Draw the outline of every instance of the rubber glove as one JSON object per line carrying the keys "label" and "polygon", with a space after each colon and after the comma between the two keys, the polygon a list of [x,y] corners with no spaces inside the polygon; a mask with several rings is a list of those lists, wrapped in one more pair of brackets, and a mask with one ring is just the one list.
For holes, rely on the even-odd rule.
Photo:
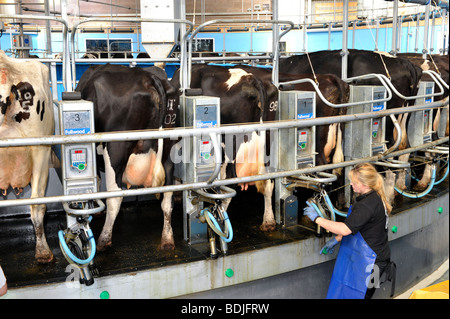
{"label": "rubber glove", "polygon": [[333,238],[327,241],[325,245],[321,248],[320,253],[321,254],[330,254],[334,253],[334,248],[338,243],[338,242],[334,236]]}
{"label": "rubber glove", "polygon": [[306,205],[307,203],[307,207],[304,208],[304,215],[306,215],[311,221],[315,222],[315,219],[319,216],[314,207],[312,207],[310,203],[307,200]]}

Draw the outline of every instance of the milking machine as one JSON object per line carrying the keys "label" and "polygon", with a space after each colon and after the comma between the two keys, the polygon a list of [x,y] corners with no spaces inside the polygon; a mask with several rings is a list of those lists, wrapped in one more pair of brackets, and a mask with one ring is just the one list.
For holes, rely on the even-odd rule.
{"label": "milking machine", "polygon": [[[280,129],[278,132],[278,171],[291,170],[311,167],[315,167],[316,145],[316,127],[309,127]],[[318,192],[327,184],[331,183],[337,179],[335,175],[323,172],[319,172],[313,175],[299,175],[275,179],[275,210],[277,218],[284,227],[298,225],[298,202],[297,198],[294,194],[295,189],[299,187],[308,188]],[[277,120],[296,120],[300,121],[315,118],[316,114],[316,97],[315,92],[303,91],[279,91],[279,107],[277,110]],[[321,207],[317,209],[321,216],[326,216],[325,210]],[[319,229],[313,231],[319,232]]]}
{"label": "milking machine", "polygon": [[[429,193],[434,186],[442,182],[448,175],[449,168],[448,157],[448,147],[436,146],[432,148],[426,149],[423,156],[418,155],[417,152],[409,160],[414,163],[423,163],[419,165],[427,163],[431,163],[431,178],[430,182],[425,190],[419,193],[412,193],[400,190],[396,187],[396,191],[406,197],[413,198],[419,198],[424,196]],[[434,133],[438,134],[444,135],[442,131],[444,126],[441,120],[438,124],[437,133],[433,127],[433,109],[427,109],[411,113],[407,128],[408,134],[408,140],[411,147],[417,146],[431,142]],[[433,102],[434,88],[435,83],[426,81],[419,82],[418,98],[416,100],[415,104],[420,105],[424,105]],[[441,161],[444,162],[447,167],[444,175],[440,180],[436,180],[437,176],[437,167]],[[442,158],[437,159],[436,155],[443,156],[447,159],[442,161]],[[412,171],[410,178],[418,179]],[[446,109],[442,108],[443,114],[445,116]]]}
{"label": "milking machine", "polygon": [[[80,282],[90,286],[94,283],[93,275],[95,271],[93,260],[96,250],[96,244],[92,231],[89,226],[91,215],[103,211],[105,206],[101,200],[82,201],[64,202],[63,206],[67,216],[67,228],[58,232],[61,250],[67,261],[79,270]],[[97,192],[97,176],[95,143],[85,143],[81,144],[61,144],[62,174],[62,179],[64,195],[77,195]],[[62,99],[59,103],[59,123],[61,135],[73,135],[94,133],[94,119],[93,102],[82,100],[79,92],[68,92],[63,94]]]}
{"label": "milking machine", "polygon": [[[237,193],[232,189],[224,185],[219,188],[208,188],[183,191],[184,229],[184,238],[189,244],[210,243],[212,257],[218,257],[218,250],[216,244],[216,234],[220,237],[221,253],[226,254],[228,250],[227,244],[233,239],[233,230],[227,214],[223,206]],[[182,161],[178,175],[184,183],[211,182],[220,177],[220,172],[222,160],[221,138],[218,133],[196,135],[182,139]],[[220,99],[216,97],[202,96],[200,90],[187,90],[185,95],[180,97],[181,111],[181,122],[184,127],[192,127],[196,129],[212,128],[220,126]]]}
{"label": "milking machine", "polygon": [[[346,123],[345,127],[344,150],[344,157],[346,161],[359,158],[370,157],[380,153],[385,153],[387,150],[387,142],[385,138],[386,121],[385,117],[374,118],[354,121]],[[350,85],[350,102],[359,101],[373,101],[373,103],[363,103],[348,108],[347,114],[352,114],[377,112],[386,110],[386,103],[387,89],[383,86],[356,86]],[[409,163],[392,160],[388,163],[380,162],[375,163],[383,166],[394,167],[398,168],[403,167],[409,169]],[[345,188],[345,196],[347,205],[350,206],[352,194],[352,188],[349,186]],[[345,184],[349,184],[348,174],[352,167],[345,167]]]}

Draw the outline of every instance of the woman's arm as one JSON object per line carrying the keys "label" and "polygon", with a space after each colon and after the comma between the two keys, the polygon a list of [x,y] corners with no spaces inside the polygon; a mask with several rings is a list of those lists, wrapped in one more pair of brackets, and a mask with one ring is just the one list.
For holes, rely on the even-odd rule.
{"label": "woman's arm", "polygon": [[348,226],[342,222],[337,222],[322,218],[323,217],[317,217],[315,221],[318,225],[327,230],[337,235],[335,240],[340,241],[342,238],[342,236],[346,236],[351,234],[352,233]]}

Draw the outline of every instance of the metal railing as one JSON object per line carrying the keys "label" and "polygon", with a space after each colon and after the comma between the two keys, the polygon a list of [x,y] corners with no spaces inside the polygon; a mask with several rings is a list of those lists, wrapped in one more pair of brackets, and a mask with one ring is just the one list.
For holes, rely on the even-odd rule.
{"label": "metal railing", "polygon": [[[12,15],[0,14],[0,20],[5,19],[15,19],[36,20],[40,20],[55,21],[63,25],[63,52],[67,52],[67,44],[68,30],[69,26],[66,20],[48,16],[30,15]],[[66,70],[67,69],[63,68],[63,79],[64,85],[66,84],[67,74]],[[67,65],[66,55],[63,53],[62,61],[63,65]],[[42,62],[53,62],[58,61],[57,59],[43,59]]]}
{"label": "metal railing", "polygon": [[[163,130],[148,130],[127,132],[96,133],[92,134],[65,136],[49,136],[28,138],[0,139],[0,147],[49,145],[83,143],[90,143],[124,141],[166,138],[176,140],[181,137],[197,136],[214,133],[219,134],[237,134],[274,129],[309,127],[316,125],[325,125],[380,117],[418,111],[446,106],[450,103],[446,100],[432,103],[404,108],[399,108],[382,111],[320,118],[311,119],[252,124],[247,124],[196,129],[192,128],[169,129]],[[232,184],[247,183],[256,181],[325,171],[353,165],[364,162],[374,162],[424,149],[430,148],[449,141],[448,136],[435,141],[412,148],[400,151],[395,151],[388,154],[378,154],[374,156],[348,161],[336,164],[330,164],[301,169],[275,172],[252,176],[213,181],[212,183],[203,182],[178,185],[169,185],[158,187],[93,193],[89,194],[56,196],[41,198],[5,200],[0,201],[0,207],[39,204],[45,204],[55,202],[83,201],[104,198],[134,196],[205,188],[218,187]]]}
{"label": "metal railing", "polygon": [[[73,83],[73,87],[77,86],[76,85],[76,76],[75,53],[75,37],[77,28],[82,24],[92,22],[112,21],[115,22],[131,22],[140,23],[144,22],[155,23],[173,23],[180,24],[189,26],[187,32],[183,32],[183,36],[180,43],[182,44],[186,43],[187,37],[192,31],[194,27],[193,23],[190,21],[182,19],[158,19],[136,18],[123,18],[117,17],[115,18],[88,18],[81,21],[74,25],[72,29],[71,39],[72,55],[72,65]],[[182,69],[185,64],[186,58],[184,50],[182,50],[180,58],[180,65]],[[117,62],[121,62],[118,60],[127,60],[126,63],[131,61],[128,59],[117,59]]]}

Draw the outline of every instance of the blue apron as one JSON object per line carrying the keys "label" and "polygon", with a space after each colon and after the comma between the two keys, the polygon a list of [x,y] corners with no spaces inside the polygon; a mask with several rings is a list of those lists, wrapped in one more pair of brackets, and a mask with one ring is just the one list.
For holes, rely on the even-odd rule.
{"label": "blue apron", "polygon": [[[355,235],[343,236],[340,246],[334,269],[328,290],[327,299],[364,299],[367,289],[367,283],[371,275],[377,255],[368,245],[359,232]],[[351,206],[348,214],[348,216],[351,212]]]}

